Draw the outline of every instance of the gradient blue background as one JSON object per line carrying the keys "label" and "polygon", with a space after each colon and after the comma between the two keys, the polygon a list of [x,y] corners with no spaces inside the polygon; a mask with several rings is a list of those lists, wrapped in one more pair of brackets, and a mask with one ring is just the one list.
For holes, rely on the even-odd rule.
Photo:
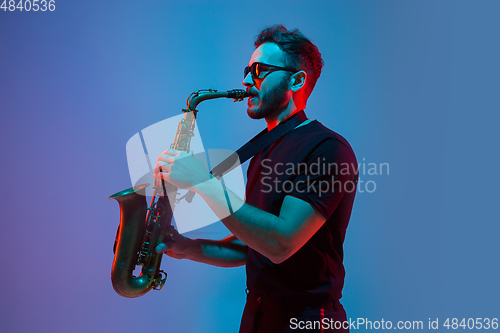
{"label": "gradient blue background", "polygon": [[[298,28],[318,46],[325,60],[324,71],[308,104],[307,114],[348,138],[361,162],[390,163],[390,175],[368,177],[378,183],[375,193],[358,193],[345,243],[346,282],[342,301],[349,317],[373,320],[419,320],[455,318],[500,317],[498,187],[498,102],[499,86],[498,1],[219,1],[56,1],[56,12],[0,12],[0,47],[1,223],[0,332],[236,332],[244,304],[245,268],[225,269],[165,257],[163,268],[170,274],[164,289],[136,299],[125,299],[114,293],[110,280],[112,247],[119,216],[118,205],[106,196],[130,186],[125,153],[125,142],[139,130],[179,113],[191,91],[204,88],[226,89],[241,88],[242,72],[253,52],[253,38],[264,26],[279,23]],[[244,104],[217,100],[201,103],[198,124],[206,148],[236,149],[266,125],[247,117]],[[221,234],[221,226],[214,225],[213,234]]]}

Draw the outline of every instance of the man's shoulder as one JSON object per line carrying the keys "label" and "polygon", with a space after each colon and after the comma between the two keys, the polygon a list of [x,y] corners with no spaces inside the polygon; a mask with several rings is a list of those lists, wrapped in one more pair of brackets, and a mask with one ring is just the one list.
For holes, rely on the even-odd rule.
{"label": "man's shoulder", "polygon": [[321,122],[314,120],[309,123],[303,126],[303,128],[297,128],[296,137],[298,139],[304,140],[308,140],[312,146],[318,146],[324,144],[332,143],[339,144],[346,147],[353,155],[355,155],[353,150],[351,146],[347,140],[341,135],[325,126]]}

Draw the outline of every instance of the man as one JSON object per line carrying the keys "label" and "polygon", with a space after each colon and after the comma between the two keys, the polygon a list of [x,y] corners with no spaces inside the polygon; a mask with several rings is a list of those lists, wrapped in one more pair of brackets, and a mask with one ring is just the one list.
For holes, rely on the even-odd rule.
{"label": "man", "polygon": [[[340,303],[344,275],[342,246],[354,199],[357,179],[355,155],[345,139],[317,122],[307,119],[303,110],[321,72],[323,62],[317,47],[297,30],[288,31],[284,26],[278,25],[263,30],[255,41],[256,48],[246,69],[243,83],[254,97],[248,99],[248,114],[253,119],[265,119],[269,131],[294,117],[300,124],[254,156],[249,165],[245,202],[223,186],[219,180],[210,176],[201,162],[184,152],[169,149],[159,157],[155,173],[156,178],[160,177],[180,188],[189,188],[198,193],[219,216],[232,235],[220,241],[188,239],[176,233],[171,241],[158,245],[157,250],[175,258],[185,258],[222,267],[246,265],[248,294],[239,332],[296,332],[306,328],[311,332],[348,331],[345,312]],[[233,213],[227,216],[227,197]]]}

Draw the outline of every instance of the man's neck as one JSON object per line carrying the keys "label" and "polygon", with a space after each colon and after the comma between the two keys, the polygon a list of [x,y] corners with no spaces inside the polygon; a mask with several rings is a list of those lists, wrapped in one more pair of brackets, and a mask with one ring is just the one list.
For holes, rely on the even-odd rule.
{"label": "man's neck", "polygon": [[282,122],[290,117],[297,112],[301,110],[294,105],[296,104],[291,104],[284,110],[283,111],[265,118],[267,125],[268,131],[270,131]]}

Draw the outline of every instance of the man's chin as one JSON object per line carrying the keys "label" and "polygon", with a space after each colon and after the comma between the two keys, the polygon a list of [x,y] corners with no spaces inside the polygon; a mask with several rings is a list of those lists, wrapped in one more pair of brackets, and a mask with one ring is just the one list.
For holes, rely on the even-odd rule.
{"label": "man's chin", "polygon": [[248,107],[247,109],[247,113],[250,118],[255,119],[260,119],[265,118],[265,114],[264,114],[261,112],[259,112],[259,109],[254,107]]}

